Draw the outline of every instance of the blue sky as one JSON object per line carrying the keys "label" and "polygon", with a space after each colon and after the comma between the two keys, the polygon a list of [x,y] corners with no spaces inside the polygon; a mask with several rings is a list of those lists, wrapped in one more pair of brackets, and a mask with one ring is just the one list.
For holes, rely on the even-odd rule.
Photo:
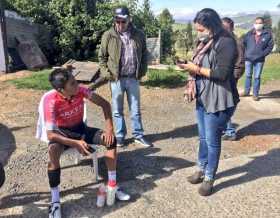
{"label": "blue sky", "polygon": [[280,3],[280,0],[223,0],[150,0],[153,11],[157,14],[164,8],[168,8],[174,16],[175,15],[179,16],[195,14],[199,10],[206,7],[210,7],[216,10],[222,14],[234,14],[242,12],[248,12],[246,13],[261,11],[274,11],[278,10],[276,6]]}

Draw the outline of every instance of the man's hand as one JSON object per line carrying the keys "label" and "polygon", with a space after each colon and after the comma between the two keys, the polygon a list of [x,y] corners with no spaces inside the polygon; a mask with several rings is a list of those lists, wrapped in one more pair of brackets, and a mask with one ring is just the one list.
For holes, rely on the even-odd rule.
{"label": "man's hand", "polygon": [[89,146],[82,138],[81,140],[77,140],[76,142],[76,146],[75,146],[76,148],[79,152],[80,153],[84,156],[90,155],[91,154],[89,150]]}
{"label": "man's hand", "polygon": [[114,134],[112,130],[106,130],[106,131],[102,133],[101,137],[103,141],[104,141],[106,146],[109,146],[113,144],[114,140]]}

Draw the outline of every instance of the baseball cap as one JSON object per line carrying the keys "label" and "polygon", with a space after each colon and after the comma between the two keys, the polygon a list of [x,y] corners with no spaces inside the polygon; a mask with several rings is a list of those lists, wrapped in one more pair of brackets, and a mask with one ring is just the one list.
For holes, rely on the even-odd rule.
{"label": "baseball cap", "polygon": [[115,11],[115,18],[127,19],[129,16],[129,11],[127,7],[118,7],[120,8],[116,8]]}

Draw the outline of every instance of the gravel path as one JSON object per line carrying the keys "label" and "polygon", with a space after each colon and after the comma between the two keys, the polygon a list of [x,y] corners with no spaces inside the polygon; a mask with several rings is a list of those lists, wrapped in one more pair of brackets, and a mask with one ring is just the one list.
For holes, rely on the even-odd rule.
{"label": "gravel path", "polygon": [[[197,186],[193,187],[187,183],[185,178],[193,171],[196,158],[197,142],[197,132],[195,120],[194,104],[185,104],[182,100],[183,88],[173,89],[150,89],[142,88],[142,113],[146,136],[155,143],[155,147],[146,149],[131,142],[130,122],[127,118],[129,146],[119,150],[118,171],[118,177],[121,185],[134,197],[130,203],[118,203],[112,208],[97,209],[95,205],[97,184],[92,182],[91,161],[86,158],[77,166],[73,165],[73,155],[64,156],[62,162],[62,179],[63,211],[64,217],[194,217],[265,217],[279,217],[279,195],[274,194],[279,186],[279,141],[280,111],[277,103],[271,107],[271,98],[266,98],[256,103],[249,98],[242,99],[234,119],[238,126],[239,132],[239,140],[235,142],[227,142],[223,143],[220,179],[216,182],[217,192],[209,198],[201,198],[197,193]],[[18,90],[5,83],[0,84],[0,157],[2,161],[8,162],[6,166],[7,179],[5,185],[1,189],[0,217],[46,217],[49,198],[49,191],[46,171],[47,157],[47,146],[34,139],[37,115],[36,110],[42,92],[30,90]],[[97,127],[103,128],[103,116],[100,110],[93,106],[89,106],[88,116],[89,124],[93,123]],[[100,173],[104,177],[105,167],[101,152],[99,160],[101,164]],[[105,87],[97,91],[109,99],[109,89]],[[247,156],[253,153],[267,150],[269,153],[259,153],[258,157]],[[128,119],[130,115],[126,109],[125,114]]]}

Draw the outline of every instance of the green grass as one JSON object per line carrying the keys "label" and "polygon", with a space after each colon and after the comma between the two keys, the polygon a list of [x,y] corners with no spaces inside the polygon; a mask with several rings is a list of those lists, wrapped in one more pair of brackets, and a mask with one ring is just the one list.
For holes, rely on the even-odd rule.
{"label": "green grass", "polygon": [[[170,67],[168,70],[149,70],[147,74],[147,78],[148,78],[143,84],[144,86],[149,87],[173,88],[183,85],[186,79],[187,75],[186,73],[178,71],[176,71]],[[14,84],[17,88],[22,89],[28,89],[47,90],[51,89],[51,87],[49,83],[48,78],[50,71],[51,70],[42,70],[44,71],[33,72],[31,76],[26,77],[12,80],[8,81],[10,83]]]}
{"label": "green grass", "polygon": [[[187,76],[187,73],[179,71],[176,71],[170,67],[168,70],[150,70],[147,74],[147,80],[142,84],[148,87],[174,88],[182,86],[186,80]],[[270,81],[276,80],[280,80],[280,54],[272,54],[267,57],[262,74],[261,81],[262,85]],[[244,86],[245,76],[244,74],[243,76],[238,84],[240,85],[238,86]]]}
{"label": "green grass", "polygon": [[45,90],[49,90],[51,89],[51,85],[49,83],[48,78],[50,71],[51,70],[43,70],[41,71],[33,72],[31,76],[26,77],[8,81],[10,83],[14,84],[17,88],[22,89],[26,89],[24,88],[30,89]]}
{"label": "green grass", "polygon": [[171,88],[176,88],[176,87],[184,85],[185,82],[187,77],[187,73],[185,72],[177,71],[173,69],[171,67],[167,70],[160,70],[150,69],[147,74],[147,80],[144,82],[143,83],[144,86],[148,87],[152,87]]}
{"label": "green grass", "polygon": [[248,32],[248,30],[242,28],[236,27],[234,30],[235,35],[238,37],[240,37]]}
{"label": "green grass", "polygon": [[265,83],[269,81],[275,80],[279,80],[280,78],[280,64],[279,66],[280,58],[280,54],[272,54],[268,56],[265,63],[264,68],[262,75],[262,83]]}
{"label": "green grass", "polygon": [[[261,77],[261,84],[265,84],[270,81],[276,80],[280,80],[280,64],[279,66],[280,58],[280,54],[270,54],[266,59],[266,60]],[[245,78],[245,73],[244,73],[239,83],[239,85],[240,85],[244,86]]]}
{"label": "green grass", "polygon": [[[150,69],[147,74],[147,80],[142,83],[144,86],[149,87],[174,88],[178,87],[183,86],[185,82],[187,77],[187,72],[177,71],[171,67],[167,70],[160,70]],[[42,90],[47,90],[52,89],[48,81],[48,76],[50,72],[50,68],[49,70],[45,70],[36,72],[33,72],[31,76],[8,81],[10,83],[14,84],[18,88],[24,88]],[[270,81],[276,80],[280,80],[280,54],[272,54],[267,57],[263,71],[261,79],[262,85]],[[239,83],[238,82],[239,86],[244,86],[245,75],[244,74]]]}

